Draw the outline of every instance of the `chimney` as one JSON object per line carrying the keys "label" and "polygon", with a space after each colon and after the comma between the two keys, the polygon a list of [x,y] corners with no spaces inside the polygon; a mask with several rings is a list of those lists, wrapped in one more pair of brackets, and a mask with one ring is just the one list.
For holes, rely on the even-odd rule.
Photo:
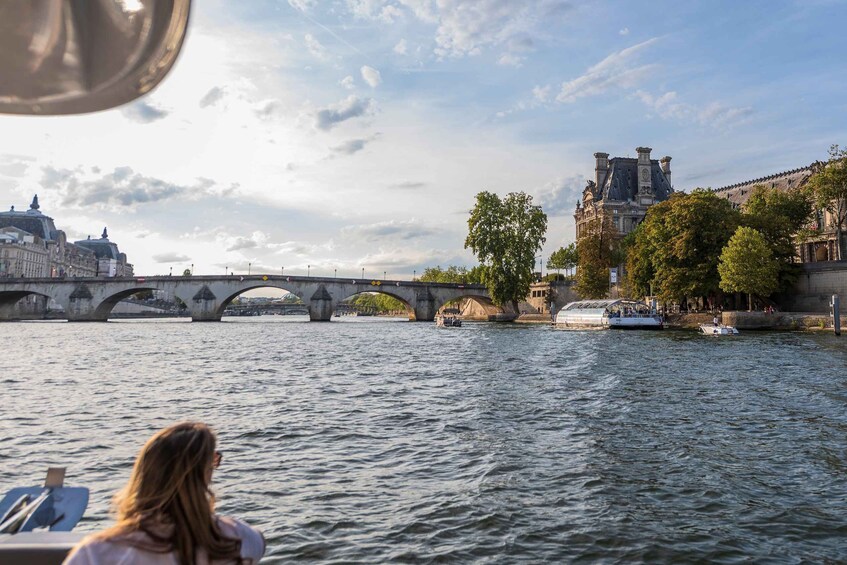
{"label": "chimney", "polygon": [[600,187],[602,182],[605,178],[609,166],[608,161],[609,153],[598,152],[593,154],[596,160],[595,171],[595,183],[598,188]]}
{"label": "chimney", "polygon": [[672,188],[670,163],[672,158],[669,156],[664,156],[660,161],[661,169],[669,184]]}
{"label": "chimney", "polygon": [[636,150],[638,154],[638,164],[648,164],[649,166],[650,160],[650,153],[652,149],[648,147],[637,147]]}
{"label": "chimney", "polygon": [[[650,157],[651,148],[647,147],[637,147],[636,150],[638,155],[637,164],[637,177],[638,195],[642,196],[646,196],[652,199],[653,192],[652,179],[652,167]],[[643,199],[639,201],[644,204]]]}

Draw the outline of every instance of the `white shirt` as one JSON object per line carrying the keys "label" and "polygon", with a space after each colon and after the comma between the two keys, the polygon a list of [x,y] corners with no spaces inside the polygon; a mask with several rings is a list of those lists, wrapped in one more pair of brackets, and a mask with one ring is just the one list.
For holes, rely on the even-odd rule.
{"label": "white shirt", "polygon": [[[115,542],[107,540],[91,540],[87,537],[77,547],[75,552],[64,561],[64,565],[180,565],[175,553],[158,553],[124,543]],[[245,565],[257,564],[265,552],[265,541],[260,531],[239,520],[222,516],[215,516],[222,532],[227,537],[241,539],[241,557]],[[231,561],[210,561],[202,549],[196,557],[196,564],[222,565]],[[138,533],[151,543],[155,544],[145,533]]]}

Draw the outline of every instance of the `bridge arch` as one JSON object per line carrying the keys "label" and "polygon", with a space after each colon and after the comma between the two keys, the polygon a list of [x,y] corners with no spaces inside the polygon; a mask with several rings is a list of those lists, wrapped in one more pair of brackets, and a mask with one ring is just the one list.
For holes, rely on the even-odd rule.
{"label": "bridge arch", "polygon": [[407,313],[409,321],[416,321],[414,305],[410,303],[409,296],[405,295],[401,292],[393,291],[391,285],[379,286],[372,286],[364,287],[356,292],[349,294],[337,302],[341,303],[353,297],[365,294],[379,294],[388,296],[399,301]]}
{"label": "bridge arch", "polygon": [[[156,291],[158,288],[151,286],[138,286],[125,289],[106,296],[101,302],[94,307],[91,317],[96,321],[106,321],[114,308],[119,302],[139,292],[146,291]],[[69,307],[63,304],[67,312]]]}
{"label": "bridge arch", "polygon": [[[237,297],[249,291],[264,288],[270,288],[283,291],[296,296],[303,300],[303,297],[291,289],[294,285],[286,285],[269,280],[267,281],[260,280],[253,283],[249,283],[233,292],[228,292],[219,300],[219,304],[214,311],[214,316],[218,321],[222,318],[225,311]],[[188,305],[197,299],[197,293],[192,297],[181,298]]]}
{"label": "bridge arch", "polygon": [[[13,291],[0,291],[0,320],[6,321],[10,320],[30,318],[26,312],[26,308],[16,307],[20,301],[30,296],[41,297],[48,301],[54,298],[47,294],[29,290],[17,290]],[[32,317],[42,317],[33,315]]]}

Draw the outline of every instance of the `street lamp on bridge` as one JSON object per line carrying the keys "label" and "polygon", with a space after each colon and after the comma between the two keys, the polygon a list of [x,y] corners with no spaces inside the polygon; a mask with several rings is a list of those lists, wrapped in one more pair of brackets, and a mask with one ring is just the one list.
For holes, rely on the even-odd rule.
{"label": "street lamp on bridge", "polygon": [[364,268],[362,268],[362,273],[361,278],[364,279]]}
{"label": "street lamp on bridge", "polygon": [[193,277],[194,273],[194,265],[192,262],[191,267],[191,274]]}
{"label": "street lamp on bridge", "polygon": [[307,277],[311,276],[310,275],[310,264],[308,264],[307,267]]}
{"label": "street lamp on bridge", "polygon": [[251,269],[252,263],[250,262],[248,262],[248,275],[252,274],[251,273]]}

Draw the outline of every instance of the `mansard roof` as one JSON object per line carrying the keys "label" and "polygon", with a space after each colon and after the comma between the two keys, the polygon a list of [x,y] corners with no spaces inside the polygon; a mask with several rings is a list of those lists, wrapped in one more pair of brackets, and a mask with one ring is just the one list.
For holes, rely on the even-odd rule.
{"label": "mansard roof", "polygon": [[784,191],[804,186],[821,165],[819,161],[806,166],[754,179],[718,188],[713,190],[718,196],[726,198],[737,206],[743,205],[749,198],[754,187],[759,185]]}
{"label": "mansard roof", "polygon": [[[623,158],[617,157],[609,160],[609,167],[604,178],[600,179],[600,184],[598,192],[598,199],[602,200],[625,201],[635,200],[637,195],[639,183],[637,166],[638,162],[636,158]],[[658,160],[651,160],[651,178],[654,196],[656,201],[662,201],[667,199],[673,191],[670,184],[662,171]]]}
{"label": "mansard roof", "polygon": [[99,239],[92,239],[82,240],[74,242],[74,245],[91,250],[95,255],[99,259],[103,258],[119,260],[121,253],[119,252],[117,244],[109,241],[108,239],[101,238]]}
{"label": "mansard roof", "polygon": [[57,241],[60,232],[56,228],[53,219],[41,213],[37,195],[35,195],[29,209],[24,212],[15,211],[14,206],[7,212],[0,212],[0,228],[7,227],[13,227],[28,232],[41,238],[47,241]]}

